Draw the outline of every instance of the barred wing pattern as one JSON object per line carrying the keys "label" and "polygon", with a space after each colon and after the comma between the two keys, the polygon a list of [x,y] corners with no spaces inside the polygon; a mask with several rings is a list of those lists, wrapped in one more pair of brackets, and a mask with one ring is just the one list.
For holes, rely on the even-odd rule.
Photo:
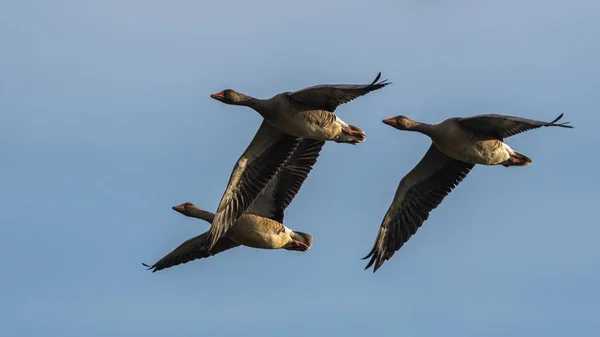
{"label": "barred wing pattern", "polygon": [[272,126],[264,120],[255,136],[246,150],[238,160],[230,177],[227,188],[222,197],[209,232],[211,242],[210,247],[214,246],[217,242],[254,201],[264,188],[294,151],[301,139],[282,132]]}
{"label": "barred wing pattern", "polygon": [[269,183],[250,207],[247,212],[264,217],[270,218],[281,223],[283,222],[284,212],[287,207],[296,195],[315,164],[322,148],[326,142],[303,138],[293,154],[286,162],[273,179]]}
{"label": "barred wing pattern", "polygon": [[376,240],[372,249],[364,259],[371,258],[365,269],[369,268],[374,264],[373,273],[409,240],[428,218],[431,211],[436,208],[451,191],[464,179],[475,165],[453,159],[443,154],[435,145],[431,144],[430,148],[422,159],[400,182],[393,201],[382,222]]}

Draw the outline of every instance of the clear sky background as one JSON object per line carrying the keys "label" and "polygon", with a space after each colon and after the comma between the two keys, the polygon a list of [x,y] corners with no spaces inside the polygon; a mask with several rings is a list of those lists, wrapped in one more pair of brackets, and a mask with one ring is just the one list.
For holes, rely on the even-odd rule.
{"label": "clear sky background", "polygon": [[[5,336],[230,336],[235,334],[269,336],[598,336],[600,303],[600,234],[598,186],[600,57],[598,1],[519,0],[499,1],[255,1],[28,1],[0,0],[0,207],[0,335]],[[262,117],[248,108],[229,106],[210,99],[208,95],[229,87],[260,98],[321,83],[369,83],[379,71],[394,84],[338,108],[339,117],[366,130],[367,141],[356,146],[329,143],[285,216],[286,226],[314,234],[314,247],[306,253],[241,248],[153,274],[145,270],[139,262],[153,263],[184,240],[208,229],[207,223],[179,215],[169,207],[187,201],[214,212],[234,164],[255,133]],[[534,164],[524,168],[476,167],[401,250],[376,273],[362,270],[367,262],[360,260],[370,249],[400,179],[419,161],[430,143],[423,135],[397,131],[380,121],[400,113],[425,122],[492,112],[552,121],[561,111],[576,129],[540,129],[509,138],[509,146],[533,158]]]}

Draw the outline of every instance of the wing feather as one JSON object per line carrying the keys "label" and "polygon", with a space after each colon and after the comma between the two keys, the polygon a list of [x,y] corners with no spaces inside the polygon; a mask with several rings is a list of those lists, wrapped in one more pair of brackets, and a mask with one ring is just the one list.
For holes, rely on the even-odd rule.
{"label": "wing feather", "polygon": [[302,138],[281,132],[264,120],[258,131],[246,150],[238,160],[230,177],[226,190],[221,199],[210,230],[211,248],[217,242],[253,202],[293,152]]}
{"label": "wing feather", "polygon": [[351,101],[359,97],[367,94],[371,92],[382,88],[392,83],[386,80],[380,81],[381,73],[378,74],[374,81],[369,84],[325,84],[308,87],[295,92],[288,93],[288,96],[299,102],[307,105],[315,109],[321,109],[332,112],[340,105]]}
{"label": "wing feather", "polygon": [[151,266],[143,263],[143,265],[154,272],[198,259],[210,257],[226,250],[239,246],[236,242],[226,237],[219,239],[212,249],[209,249],[209,232],[205,232],[205,233],[187,240],[180,245]]}
{"label": "wing feather", "polygon": [[302,185],[315,164],[325,141],[313,140],[304,137],[294,152],[249,208],[247,212],[272,219],[279,222],[283,222],[284,212],[287,207],[299,191]]}
{"label": "wing feather", "polygon": [[400,182],[393,201],[385,215],[380,227],[373,248],[364,259],[370,258],[365,270],[374,265],[373,273],[409,240],[429,217],[430,212],[438,206],[443,200],[470,172],[474,165],[453,159],[443,154],[435,145],[431,144],[430,148],[421,160]]}
{"label": "wing feather", "polygon": [[572,126],[566,125],[570,122],[559,123],[555,123],[563,117],[562,112],[558,117],[551,122],[546,122],[513,116],[494,114],[486,114],[463,118],[457,118],[458,122],[465,127],[497,138],[501,140],[526,131],[542,127],[554,126],[568,128],[573,128]]}

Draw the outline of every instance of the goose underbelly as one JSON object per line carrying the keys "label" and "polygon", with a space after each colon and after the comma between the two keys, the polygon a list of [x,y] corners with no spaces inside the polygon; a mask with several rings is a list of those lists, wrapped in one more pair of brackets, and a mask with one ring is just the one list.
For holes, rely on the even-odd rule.
{"label": "goose underbelly", "polygon": [[333,140],[341,131],[341,125],[338,121],[339,119],[333,114],[327,111],[316,110],[314,111],[304,111],[282,117],[274,121],[269,122],[283,132],[299,137],[308,138],[319,140]]}
{"label": "goose underbelly", "polygon": [[281,224],[277,223],[271,223],[273,220],[263,218],[250,215],[244,215],[237,221],[235,225],[228,230],[227,235],[233,240],[241,245],[242,245],[254,248],[267,249],[279,249],[289,242],[286,240],[286,236],[290,237],[284,232]]}
{"label": "goose underbelly", "polygon": [[489,140],[482,140],[468,143],[454,144],[450,147],[440,148],[445,154],[455,159],[474,164],[489,165],[497,165],[509,159],[509,158],[512,151],[509,146],[498,140],[493,139]]}

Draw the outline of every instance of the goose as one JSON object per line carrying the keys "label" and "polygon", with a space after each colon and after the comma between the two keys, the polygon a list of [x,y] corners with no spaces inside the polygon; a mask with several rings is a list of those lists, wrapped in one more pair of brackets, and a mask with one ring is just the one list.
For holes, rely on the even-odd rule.
{"label": "goose", "polygon": [[[303,139],[294,153],[260,194],[244,214],[239,217],[225,235],[218,239],[215,245],[211,247],[209,231],[186,241],[152,265],[142,264],[154,272],[198,259],[210,257],[224,251],[240,246],[263,249],[283,249],[304,252],[310,249],[312,245],[312,235],[307,233],[292,230],[283,225],[284,211],[294,198],[313,167],[325,142],[311,139]],[[202,219],[209,223],[214,224],[215,214],[201,209],[190,202],[171,207],[172,209],[186,216]]]}
{"label": "goose", "polygon": [[365,270],[374,265],[373,273],[409,240],[429,216],[430,212],[438,206],[442,201],[467,175],[475,165],[527,166],[533,162],[531,158],[510,148],[503,140],[509,137],[530,130],[542,127],[554,127],[573,128],[567,123],[555,123],[563,117],[563,113],[550,123],[513,116],[494,114],[484,114],[465,118],[450,118],[438,124],[432,125],[418,122],[401,115],[383,120],[382,122],[399,130],[419,132],[431,138],[432,143],[422,159],[400,182],[393,200],[380,226],[376,240],[370,252],[363,259],[370,259]]}
{"label": "goose", "polygon": [[391,84],[387,80],[379,81],[381,74],[379,72],[373,83],[360,85],[336,84],[325,84],[313,86],[294,92],[284,92],[267,99],[257,99],[229,89],[210,95],[214,99],[226,104],[246,106],[255,110],[263,117],[263,121],[252,141],[236,163],[225,191],[219,203],[210,231],[211,247],[216,243],[245,211],[293,151],[302,138],[353,144],[366,140],[365,134],[360,128],[347,124],[334,114],[337,107],[354,99]]}

